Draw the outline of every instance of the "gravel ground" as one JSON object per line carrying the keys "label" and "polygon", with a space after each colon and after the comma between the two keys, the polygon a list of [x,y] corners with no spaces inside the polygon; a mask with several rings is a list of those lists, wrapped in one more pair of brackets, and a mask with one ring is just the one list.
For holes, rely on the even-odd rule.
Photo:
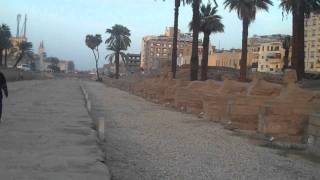
{"label": "gravel ground", "polygon": [[230,131],[224,129],[219,125],[215,123],[199,119],[192,115],[173,111],[117,89],[106,87],[102,84],[93,82],[86,82],[85,84],[93,101],[93,113],[97,116],[104,116],[106,120],[106,142],[105,146],[107,157],[107,164],[110,169],[113,180],[207,180],[215,179],[220,180],[246,180],[250,179],[257,180],[283,180],[308,179],[312,180],[319,179],[320,175],[320,165],[303,159],[298,157],[286,157],[278,155],[278,150],[258,146],[251,143],[249,139],[237,136]]}
{"label": "gravel ground", "polygon": [[4,100],[4,121],[0,126],[0,179],[4,180],[97,180],[108,179],[108,172],[106,166],[99,161],[103,159],[103,155],[96,143],[96,139],[95,132],[90,128],[92,121],[87,112],[84,106],[84,100],[79,85],[79,81],[65,80],[48,80],[44,81],[25,81],[8,83],[9,93],[9,98]]}

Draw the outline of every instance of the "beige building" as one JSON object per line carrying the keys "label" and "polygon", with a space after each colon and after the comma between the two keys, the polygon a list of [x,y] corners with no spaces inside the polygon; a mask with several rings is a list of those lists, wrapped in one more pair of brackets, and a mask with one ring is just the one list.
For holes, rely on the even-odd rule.
{"label": "beige building", "polygon": [[268,42],[259,44],[253,47],[253,62],[255,62],[259,65],[257,71],[262,72],[278,73],[282,72],[282,69],[284,65],[284,61],[283,59],[285,52],[285,51],[282,47],[282,43],[280,39],[278,42]]}
{"label": "beige building", "polygon": [[241,57],[241,49],[233,49],[229,50],[218,50],[211,55],[210,54],[208,66],[209,65],[210,66],[228,67],[232,68],[239,69],[239,64]]}
{"label": "beige building", "polygon": [[320,72],[320,14],[318,14],[312,13],[309,18],[305,18],[305,70],[308,72]]}
{"label": "beige building", "polygon": [[[275,34],[275,35],[258,36],[254,36],[248,39],[248,48],[250,53],[252,53],[252,64],[256,64],[257,71],[262,72],[274,73],[278,73],[282,72],[282,69],[284,65],[284,60],[283,58],[285,54],[285,50],[282,47],[282,43],[283,39],[288,35]],[[290,57],[289,59],[289,66],[290,64]]]}
{"label": "beige building", "polygon": [[[161,66],[162,67],[167,65],[171,63],[172,55],[173,30],[173,27],[169,27],[171,28],[166,28],[165,34],[158,36],[145,36],[142,41],[141,50],[141,63],[140,67],[144,69],[146,72],[159,70]],[[178,36],[178,57],[177,62],[178,66],[185,64],[190,64],[191,55],[192,51],[192,33],[181,33],[179,29]],[[202,42],[199,42],[199,57],[201,57],[203,51]],[[209,54],[213,54],[213,48],[210,48]],[[200,61],[201,63],[201,58]]]}
{"label": "beige building", "polygon": [[[248,39],[248,50],[247,63],[247,67],[251,67],[253,71],[265,72],[274,73],[280,72],[284,64],[283,59],[285,51],[282,47],[282,39],[287,35],[268,35],[266,36],[254,36]],[[209,56],[209,66],[214,66],[227,67],[231,68],[240,69],[241,49],[231,49],[229,50],[217,50]]]}

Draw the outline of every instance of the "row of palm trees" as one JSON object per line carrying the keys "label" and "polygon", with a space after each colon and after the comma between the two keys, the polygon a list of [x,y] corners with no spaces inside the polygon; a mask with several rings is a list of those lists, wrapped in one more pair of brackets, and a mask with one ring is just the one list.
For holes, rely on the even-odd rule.
{"label": "row of palm trees", "polygon": [[[106,39],[105,43],[107,47],[106,49],[113,52],[105,57],[105,59],[108,59],[111,64],[112,64],[114,60],[115,66],[115,78],[117,79],[119,78],[119,74],[120,58],[126,63],[127,56],[123,51],[127,50],[128,46],[129,48],[131,43],[130,34],[131,36],[130,30],[126,27],[125,26],[116,24],[111,28],[106,30],[106,31],[110,36]],[[92,51],[94,55],[95,59],[96,66],[97,80],[101,82],[101,80],[98,69],[99,51],[99,46],[102,42],[102,38],[100,34],[92,35],[88,34],[86,37],[85,43]]]}
{"label": "row of palm trees", "polygon": [[[191,27],[193,31],[193,39],[190,75],[190,80],[193,81],[198,79],[198,66],[199,62],[198,55],[198,42],[199,32],[203,32],[206,39],[203,40],[204,54],[202,59],[201,74],[201,80],[207,80],[207,65],[208,57],[206,57],[209,44],[208,42],[211,33],[223,32],[223,26],[221,23],[221,16],[216,15],[218,6],[215,0],[214,1],[215,6],[212,8],[210,3],[206,6],[201,4],[201,0],[175,0],[174,35],[173,41],[172,64],[173,79],[176,75],[177,55],[178,20],[180,3],[192,5],[193,13]],[[320,9],[320,0],[281,0],[280,6],[283,10],[283,15],[291,13],[293,18],[293,24],[292,29],[293,33],[292,38],[292,58],[291,56],[292,68],[296,69],[298,80],[303,80],[305,66],[304,61],[304,18],[310,15],[311,12],[316,11]],[[225,8],[236,12],[238,16],[242,21],[243,30],[242,33],[242,51],[240,63],[240,81],[247,81],[247,67],[248,41],[247,43],[248,35],[248,30],[251,23],[255,20],[257,12],[261,10],[268,11],[269,7],[273,5],[272,0],[225,0],[224,3]],[[288,67],[288,63],[285,61],[286,67]]]}
{"label": "row of palm trees", "polygon": [[[0,27],[0,66],[3,66],[3,53],[4,55],[4,67],[7,67],[7,61],[8,53],[11,48],[11,51],[13,47],[11,43],[11,32],[9,26],[5,24],[2,24]],[[21,61],[25,55],[30,55],[32,52],[32,44],[31,42],[21,41],[23,42],[19,42],[18,47],[19,54],[18,55],[15,63],[13,67],[15,68]]]}

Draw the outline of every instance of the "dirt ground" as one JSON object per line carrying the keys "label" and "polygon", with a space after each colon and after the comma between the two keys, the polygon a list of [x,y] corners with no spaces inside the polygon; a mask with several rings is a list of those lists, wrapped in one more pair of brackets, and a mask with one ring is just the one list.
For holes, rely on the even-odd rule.
{"label": "dirt ground", "polygon": [[241,179],[284,180],[304,179],[314,180],[320,178],[320,164],[309,161],[299,157],[287,156],[280,156],[278,150],[255,145],[250,139],[234,135],[231,131],[225,129],[218,124],[204,120],[189,114],[177,112],[147,101],[141,98],[116,89],[107,87],[101,83],[91,82],[85,82],[85,86],[89,93],[93,103],[93,114],[96,118],[104,116],[106,123],[106,142],[105,147],[107,158],[107,164],[110,169],[113,180],[196,180],[194,179],[209,180],[215,179],[228,180]]}

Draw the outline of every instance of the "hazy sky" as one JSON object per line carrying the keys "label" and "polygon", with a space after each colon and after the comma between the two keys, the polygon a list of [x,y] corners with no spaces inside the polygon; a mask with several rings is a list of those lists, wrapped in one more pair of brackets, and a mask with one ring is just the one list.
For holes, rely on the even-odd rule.
{"label": "hazy sky", "polygon": [[[61,59],[74,60],[77,69],[90,69],[94,68],[94,62],[92,53],[86,46],[84,41],[86,34],[102,34],[105,41],[106,37],[105,30],[116,24],[121,24],[127,26],[131,31],[132,46],[127,52],[140,53],[140,46],[142,37],[146,35],[158,35],[164,33],[165,27],[173,25],[174,5],[174,0],[167,0],[164,2],[161,0],[0,0],[0,23],[7,23],[11,28],[12,34],[16,35],[16,17],[18,13],[28,15],[27,32],[28,39],[33,43],[35,52],[38,52],[39,42],[43,40],[48,56],[55,56]],[[291,34],[291,15],[283,19],[281,9],[279,9],[279,0],[274,0],[274,6],[270,8],[269,13],[263,12],[259,12],[255,22],[250,26],[249,33],[250,36],[254,34],[262,35],[276,33]],[[235,12],[230,12],[223,8],[223,0],[217,0],[220,9],[218,13],[223,17],[223,22],[225,26],[225,33],[217,34],[211,37],[212,43],[218,47],[227,49],[241,47],[241,41],[242,25]],[[188,25],[192,16],[192,10],[190,6],[181,7],[180,14],[180,29],[184,32],[188,32]],[[103,57],[108,53],[105,49],[105,44],[100,44],[100,50]],[[100,64],[106,63],[105,59],[101,57]]]}

